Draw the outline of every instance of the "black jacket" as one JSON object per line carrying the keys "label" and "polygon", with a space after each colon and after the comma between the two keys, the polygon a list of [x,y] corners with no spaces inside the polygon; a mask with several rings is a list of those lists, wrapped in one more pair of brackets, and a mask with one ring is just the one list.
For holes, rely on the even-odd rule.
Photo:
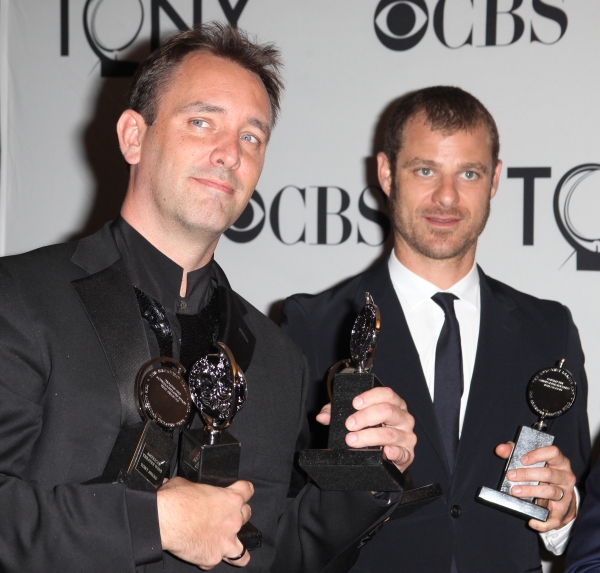
{"label": "black jacket", "polygon": [[556,436],[555,443],[570,460],[575,474],[581,480],[589,465],[590,441],[587,414],[587,382],[584,370],[584,359],[577,331],[566,306],[525,295],[481,273],[481,318],[477,354],[454,474],[449,475],[430,397],[417,352],[390,278],[386,259],[376,267],[316,296],[296,295],[287,299],[283,307],[281,328],[305,351],[311,371],[312,387],[309,393],[309,418],[322,396],[323,376],[333,363],[349,356],[349,339],[352,322],[364,304],[366,290],[371,293],[381,312],[381,324],[373,371],[384,384],[393,388],[407,403],[409,412],[415,417],[417,439],[414,462],[408,470],[416,487],[439,481],[444,491],[443,498],[405,518],[391,521],[363,548],[353,572],[389,573],[401,571],[448,573],[453,552],[460,573],[503,573],[541,571],[537,533],[527,528],[524,521],[477,503],[474,498],[480,486],[498,487],[505,462],[494,455],[496,445],[514,438],[519,425],[531,425],[538,419],[526,401],[526,386],[537,371],[553,365],[562,357],[578,383],[578,393],[573,409],[550,423],[549,432]]}
{"label": "black jacket", "polygon": [[[110,230],[106,225],[99,233],[78,242],[44,248],[25,254],[0,260],[0,536],[0,570],[4,572],[130,572],[161,551],[139,532],[157,530],[156,493],[133,492],[120,485],[80,485],[101,474],[120,428],[139,421],[133,391],[136,372],[150,356],[135,294]],[[292,499],[287,499],[296,448],[306,440],[304,398],[308,380],[306,362],[299,350],[268,319],[231,290],[220,268],[217,279],[227,295],[227,310],[220,320],[220,339],[230,347],[248,379],[249,398],[230,429],[243,446],[239,476],[254,483],[252,523],[264,533],[263,547],[253,553],[247,571],[336,571],[366,531],[380,523],[393,507],[384,507],[369,494],[322,494],[315,486],[306,486]],[[197,568],[162,553],[163,561],[140,566],[139,571],[197,572]],[[221,564],[214,571],[231,571],[231,567]]]}

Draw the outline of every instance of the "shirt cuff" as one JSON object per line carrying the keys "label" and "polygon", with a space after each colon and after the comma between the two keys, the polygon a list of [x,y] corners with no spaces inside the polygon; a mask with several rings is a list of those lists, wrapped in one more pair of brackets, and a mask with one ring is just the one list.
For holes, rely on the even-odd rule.
{"label": "shirt cuff", "polygon": [[[560,529],[551,530],[547,532],[540,532],[540,536],[547,550],[557,556],[562,554],[565,550],[568,542],[571,536],[571,531],[576,519],[576,517]],[[576,487],[574,489],[576,504],[577,516],[580,504],[580,496]]]}
{"label": "shirt cuff", "polygon": [[157,495],[155,491],[140,491],[126,488],[126,501],[135,566],[139,566],[159,561],[163,559],[157,506]]}

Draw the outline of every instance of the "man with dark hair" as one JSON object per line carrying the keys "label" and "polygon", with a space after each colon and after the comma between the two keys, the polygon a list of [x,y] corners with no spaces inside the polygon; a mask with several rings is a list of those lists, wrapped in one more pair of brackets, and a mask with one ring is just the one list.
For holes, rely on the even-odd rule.
{"label": "man with dark hair", "polygon": [[[476,242],[487,220],[500,177],[498,130],[491,115],[477,99],[459,88],[439,86],[418,90],[402,98],[392,113],[385,136],[385,150],[377,155],[380,186],[389,198],[395,250],[381,264],[319,295],[294,295],[284,302],[281,327],[302,347],[309,361],[312,381],[308,413],[325,403],[319,392],[327,368],[348,354],[348,320],[361,306],[367,290],[381,310],[381,327],[373,372],[404,398],[414,419],[417,439],[414,462],[408,471],[416,488],[436,480],[444,489],[444,496],[410,517],[390,521],[362,549],[352,573],[418,572],[509,573],[541,571],[538,539],[557,555],[564,551],[577,510],[577,489],[589,463],[590,441],[586,409],[588,391],[579,336],[568,309],[558,303],[533,298],[486,276],[475,263]],[[528,522],[475,502],[480,486],[497,487],[511,449],[508,443],[520,425],[532,425],[538,418],[527,404],[526,386],[534,374],[564,358],[578,385],[576,404],[567,413],[549,423],[549,432],[557,437],[553,446],[536,449],[520,460],[528,467],[543,461],[546,466],[508,472],[512,482],[541,482],[512,488],[513,496],[536,498],[550,510],[549,520]],[[316,416],[321,422],[329,419],[328,405]]]}
{"label": "man with dark hair", "polygon": [[[131,106],[118,120],[117,131],[121,152],[130,166],[130,179],[120,218],[81,241],[48,247],[0,261],[0,568],[4,572],[182,572],[241,565],[250,571],[339,571],[365,534],[381,524],[395,506],[366,492],[327,493],[298,480],[293,468],[295,450],[306,442],[305,396],[309,373],[301,352],[265,317],[233,291],[212,256],[220,236],[242,213],[259,178],[269,137],[277,115],[281,85],[278,50],[251,42],[243,32],[213,24],[172,37],[141,66],[132,87]],[[135,398],[135,377],[153,357],[179,360],[188,370],[218,342],[226,345],[245,374],[249,396],[232,429],[242,446],[238,481],[225,488],[193,483],[173,475],[157,490],[143,491],[99,480],[120,431],[141,422]],[[367,443],[383,446],[387,457],[403,471],[412,461],[415,438],[405,404],[395,393],[370,391],[354,417],[357,448]],[[263,534],[263,544],[251,556],[236,535],[252,513],[252,522]],[[367,422],[389,426],[363,431]],[[203,427],[197,416],[191,427]]]}

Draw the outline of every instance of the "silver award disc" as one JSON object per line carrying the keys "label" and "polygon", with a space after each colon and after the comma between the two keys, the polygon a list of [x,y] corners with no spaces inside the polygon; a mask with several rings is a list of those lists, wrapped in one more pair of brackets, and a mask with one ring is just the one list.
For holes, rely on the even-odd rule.
{"label": "silver award disc", "polygon": [[552,367],[540,371],[533,377],[528,386],[527,393],[529,402],[534,411],[543,418],[551,418],[559,416],[565,413],[573,405],[576,395],[576,383],[571,373],[564,369],[559,367]]}
{"label": "silver award disc", "polygon": [[179,362],[167,357],[160,357],[144,364],[138,374],[137,382],[138,408],[143,418],[147,420],[153,420],[164,429],[171,430],[185,426],[188,422],[190,417],[192,401],[189,388],[183,377],[185,370]]}

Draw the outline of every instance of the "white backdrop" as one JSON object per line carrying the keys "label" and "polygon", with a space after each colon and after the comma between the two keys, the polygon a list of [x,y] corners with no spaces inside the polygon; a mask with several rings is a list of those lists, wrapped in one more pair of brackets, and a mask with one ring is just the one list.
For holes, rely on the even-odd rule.
{"label": "white backdrop", "polygon": [[[381,224],[373,222],[378,192],[364,189],[376,185],[373,158],[380,145],[380,119],[393,100],[408,91],[433,84],[455,84],[475,94],[490,110],[499,125],[504,170],[488,226],[480,241],[477,260],[488,274],[536,296],[560,300],[571,308],[583,342],[590,385],[589,411],[593,440],[600,433],[600,306],[596,298],[600,281],[600,152],[600,109],[598,105],[600,34],[600,2],[585,0],[246,0],[0,0],[0,144],[0,253],[10,254],[89,233],[117,214],[128,172],[117,148],[114,125],[123,106],[131,68],[149,52],[152,40],[198,21],[229,20],[265,41],[277,42],[284,54],[287,87],[281,120],[273,136],[253,207],[237,225],[237,240],[223,237],[215,255],[237,290],[262,310],[276,317],[278,301],[297,291],[318,292],[373,264],[383,253]],[[525,180],[517,168],[537,168],[532,190],[525,194]],[[329,215],[318,209],[318,198],[326,196]],[[555,194],[562,225],[570,230],[562,233],[554,211]],[[533,212],[524,208],[524,196],[533,197]],[[568,177],[556,192],[561,180],[571,169],[588,164]]]}

